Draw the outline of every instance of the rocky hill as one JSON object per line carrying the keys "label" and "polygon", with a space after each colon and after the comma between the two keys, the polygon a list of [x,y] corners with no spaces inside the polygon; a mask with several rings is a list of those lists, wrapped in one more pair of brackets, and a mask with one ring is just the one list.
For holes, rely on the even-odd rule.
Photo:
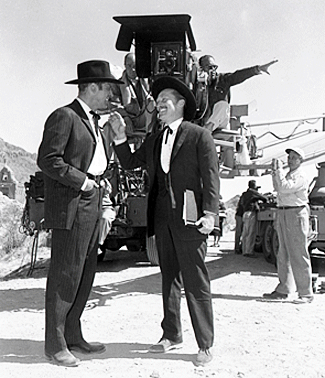
{"label": "rocky hill", "polygon": [[226,208],[228,209],[230,208],[235,210],[237,206],[240,196],[241,195],[236,195],[225,203]]}
{"label": "rocky hill", "polygon": [[24,184],[24,182],[29,181],[29,176],[34,174],[38,170],[36,162],[36,154],[34,154],[27,152],[23,149],[6,142],[0,138],[0,170],[5,166],[9,167],[13,173],[14,177],[19,184]]}

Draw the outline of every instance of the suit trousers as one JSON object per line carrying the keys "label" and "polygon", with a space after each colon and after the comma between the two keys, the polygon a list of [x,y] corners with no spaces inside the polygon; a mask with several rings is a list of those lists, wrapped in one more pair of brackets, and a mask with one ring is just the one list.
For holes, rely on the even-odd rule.
{"label": "suit trousers", "polygon": [[52,237],[51,260],[47,281],[45,305],[46,318],[45,341],[45,353],[52,355],[63,350],[70,344],[74,344],[83,340],[80,319],[89,296],[96,271],[98,246],[98,220],[100,205],[100,189],[95,189],[82,194],[75,219],[71,230],[61,229],[52,229]]}
{"label": "suit trousers", "polygon": [[245,255],[249,255],[254,254],[254,250],[256,238],[257,216],[256,211],[246,211],[243,215],[243,229],[241,238],[242,248],[242,254]]}
{"label": "suit trousers", "polygon": [[204,261],[207,249],[206,240],[199,238],[196,240],[183,240],[179,239],[174,223],[171,216],[171,207],[169,197],[167,194],[164,198],[160,198],[155,209],[156,216],[155,221],[155,233],[162,277],[162,286],[164,317],[162,323],[163,337],[176,342],[182,342],[182,332],[180,312],[181,300],[181,289],[183,284],[188,307],[195,335],[199,348],[208,348],[212,346],[214,337],[213,318],[212,301],[211,296],[209,275]]}
{"label": "suit trousers", "polygon": [[303,296],[313,296],[312,285],[312,273],[310,257],[307,245],[307,239],[309,228],[309,214],[308,210],[305,206],[304,208],[282,209],[277,209],[277,216],[275,225],[279,241],[279,249],[277,257],[277,263],[279,282],[276,291],[283,294],[289,294],[298,291],[298,295]]}
{"label": "suit trousers", "polygon": [[236,215],[235,216],[236,223],[235,234],[235,251],[240,251],[241,245],[241,240],[243,225],[243,220],[242,216]]}

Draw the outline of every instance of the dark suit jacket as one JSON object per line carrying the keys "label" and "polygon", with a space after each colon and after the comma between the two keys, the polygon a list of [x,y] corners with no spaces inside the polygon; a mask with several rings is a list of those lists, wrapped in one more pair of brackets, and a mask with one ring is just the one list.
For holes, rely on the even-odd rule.
{"label": "dark suit jacket", "polygon": [[261,194],[256,190],[251,188],[248,188],[248,190],[242,194],[242,198],[243,212],[250,211],[259,210],[258,201],[267,202],[267,197]]}
{"label": "dark suit jacket", "polygon": [[[194,191],[199,217],[203,215],[203,211],[206,210],[218,214],[219,200],[219,174],[217,154],[213,139],[209,131],[191,123],[184,121],[180,126],[177,133],[171,157],[170,173],[171,185],[175,200],[176,207],[173,210],[173,216],[175,228],[178,234],[181,239],[195,239],[206,238],[206,236],[198,232],[196,228],[190,227],[185,227],[184,223],[182,219],[183,215],[184,192],[188,189]],[[148,204],[148,232],[149,236],[154,235],[154,216],[155,202],[157,195],[156,172],[157,166],[160,162],[160,146],[162,135],[162,130],[156,133],[147,137],[139,149],[132,153],[127,142],[114,147],[122,166],[126,169],[132,169],[141,166],[147,169],[150,181]]]}
{"label": "dark suit jacket", "polygon": [[211,83],[208,88],[209,94],[209,105],[212,109],[215,103],[221,100],[225,100],[230,102],[230,87],[237,85],[254,76],[259,74],[258,66],[251,67],[238,70],[232,73],[222,73],[218,74],[216,80]]}
{"label": "dark suit jacket", "polygon": [[[37,162],[39,166],[44,173],[45,191],[45,227],[49,228],[70,229],[76,214],[81,194],[80,190],[85,180],[87,171],[90,165],[94,152],[96,144],[95,138],[92,131],[91,125],[83,109],[78,101],[74,100],[71,104],[60,108],[54,111],[46,121],[43,135],[43,139],[39,148]],[[109,158],[109,149],[107,141],[108,136],[102,131],[103,139],[107,157]]]}
{"label": "dark suit jacket", "polygon": [[[207,104],[207,96],[208,98],[208,108],[204,115],[203,121],[201,120],[200,124],[204,125],[207,121],[211,115],[214,105],[221,100],[224,100],[230,103],[230,87],[237,85],[254,76],[259,74],[258,66],[254,66],[252,67],[246,68],[238,70],[232,73],[220,73],[214,81],[207,86],[204,86],[202,98],[201,102],[198,106],[200,110],[199,114],[197,114],[197,118],[199,118],[206,108]],[[202,90],[202,88],[198,90]]]}

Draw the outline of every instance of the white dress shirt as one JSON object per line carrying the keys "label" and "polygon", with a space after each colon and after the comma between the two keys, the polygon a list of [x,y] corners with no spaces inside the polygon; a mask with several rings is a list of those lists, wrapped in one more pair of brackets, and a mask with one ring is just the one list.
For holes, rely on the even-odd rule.
{"label": "white dress shirt", "polygon": [[[161,164],[162,168],[165,173],[169,173],[170,165],[171,155],[176,136],[177,132],[178,129],[183,120],[183,118],[179,118],[173,122],[169,125],[170,129],[173,131],[171,135],[170,132],[167,139],[167,143],[165,143],[166,137],[166,136],[169,131],[168,129],[165,130],[162,139],[161,158],[160,156]],[[127,140],[126,138],[122,138],[122,139],[114,141],[115,145],[118,145],[123,143]]]}
{"label": "white dress shirt", "polygon": [[[172,131],[172,135],[168,129],[167,128],[164,132],[163,139],[162,137],[161,158],[161,166],[164,172],[168,173],[170,169],[170,163],[172,151],[178,129],[183,120],[183,118],[181,118],[174,121],[169,125],[168,125]],[[169,133],[167,141],[167,143],[165,143],[167,133]]]}
{"label": "white dress shirt", "polygon": [[[92,131],[94,135],[96,141],[96,145],[93,157],[89,167],[87,173],[91,174],[95,176],[103,174],[107,167],[107,159],[103,141],[100,130],[97,136],[92,115],[90,113],[91,109],[86,103],[79,98],[77,99],[85,112],[89,120],[92,127]],[[87,182],[87,177],[81,189],[84,190]]]}

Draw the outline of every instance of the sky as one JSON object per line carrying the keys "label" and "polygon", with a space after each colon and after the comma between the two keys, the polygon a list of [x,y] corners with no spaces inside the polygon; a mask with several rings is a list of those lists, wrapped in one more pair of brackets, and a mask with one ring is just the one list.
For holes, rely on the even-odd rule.
{"label": "sky", "polygon": [[[77,77],[76,68],[79,62],[95,59],[107,60],[112,65],[122,67],[125,52],[116,50],[115,45],[120,25],[113,20],[113,16],[172,14],[187,14],[191,16],[191,24],[198,51],[194,53],[198,58],[205,54],[213,55],[219,67],[219,72],[229,72],[278,59],[278,63],[270,67],[270,75],[260,75],[232,88],[232,104],[256,104],[255,110],[242,120],[252,124],[277,120],[319,116],[325,113],[325,34],[324,30],[325,0],[189,0],[166,0],[159,2],[148,0],[0,0],[0,75],[1,79],[0,116],[0,138],[33,153],[37,152],[46,119],[53,110],[70,102],[77,96],[77,87],[63,84]],[[271,129],[281,135],[288,135],[294,126],[287,124]],[[257,134],[265,132],[265,128],[255,128]]]}

